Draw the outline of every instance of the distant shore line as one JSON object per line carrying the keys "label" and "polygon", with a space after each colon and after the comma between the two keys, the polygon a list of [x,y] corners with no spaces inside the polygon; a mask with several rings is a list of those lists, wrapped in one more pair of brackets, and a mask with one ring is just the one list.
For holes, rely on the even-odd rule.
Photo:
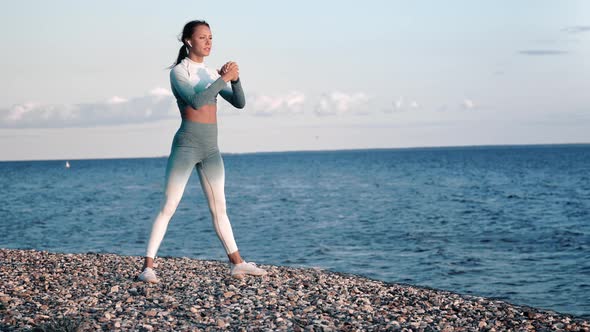
{"label": "distant shore line", "polygon": [[[534,148],[553,147],[577,147],[590,146],[590,142],[586,143],[546,143],[524,144],[477,145],[461,145],[439,146],[396,147],[374,148],[363,148],[335,149],[325,150],[321,149],[315,150],[291,150],[247,152],[227,152],[221,151],[222,155],[232,156],[235,155],[263,155],[274,154],[297,153],[327,153],[377,151],[415,150],[459,150],[463,149],[510,148],[517,148],[530,147]],[[57,161],[61,162],[70,161],[112,160],[141,159],[150,159],[167,158],[169,155],[160,155],[158,156],[119,157],[89,158],[75,158],[37,159],[0,160],[0,163],[7,162],[44,162]]]}
{"label": "distant shore line", "polygon": [[79,328],[95,330],[149,331],[156,330],[190,331],[227,329],[240,331],[265,329],[302,331],[405,330],[429,330],[452,331],[470,329],[485,331],[524,330],[553,330],[590,331],[590,321],[581,317],[478,296],[464,295],[448,291],[397,283],[389,283],[351,274],[334,272],[311,268],[299,268],[259,264],[269,271],[268,276],[247,278],[239,280],[229,277],[229,266],[224,262],[183,257],[159,257],[157,269],[161,282],[157,284],[148,284],[135,280],[142,263],[142,257],[103,253],[52,253],[47,251],[30,249],[0,249],[0,330]]}

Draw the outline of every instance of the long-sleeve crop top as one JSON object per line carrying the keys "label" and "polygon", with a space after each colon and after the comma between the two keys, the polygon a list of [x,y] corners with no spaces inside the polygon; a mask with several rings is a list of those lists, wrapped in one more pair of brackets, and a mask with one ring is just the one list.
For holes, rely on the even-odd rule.
{"label": "long-sleeve crop top", "polygon": [[244,108],[245,104],[245,99],[240,80],[235,81],[225,82],[217,71],[210,69],[204,62],[198,63],[186,57],[170,70],[170,81],[173,94],[176,98],[178,107],[181,113],[188,105],[196,109],[204,105],[217,103],[217,94],[219,94],[236,108]]}

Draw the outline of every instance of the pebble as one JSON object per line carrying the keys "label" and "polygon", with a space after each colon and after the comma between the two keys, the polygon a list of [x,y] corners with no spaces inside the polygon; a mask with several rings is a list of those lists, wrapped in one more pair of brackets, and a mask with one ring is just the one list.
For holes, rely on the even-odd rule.
{"label": "pebble", "polygon": [[[230,278],[227,262],[179,257],[159,257],[156,270],[161,281],[157,284],[147,284],[136,279],[143,264],[143,257],[100,253],[63,254],[44,251],[0,248],[0,331],[38,330],[147,331],[210,331],[225,330],[246,331],[255,330],[274,331],[377,331],[547,331],[551,330],[590,331],[589,317],[581,317],[525,306],[520,306],[498,300],[403,284],[381,282],[359,276],[312,268],[299,268],[258,264],[269,272],[263,277],[249,277],[239,280]],[[61,320],[56,329],[56,320]]]}
{"label": "pebble", "polygon": [[217,326],[220,327],[225,327],[226,322],[222,319],[217,319]]}

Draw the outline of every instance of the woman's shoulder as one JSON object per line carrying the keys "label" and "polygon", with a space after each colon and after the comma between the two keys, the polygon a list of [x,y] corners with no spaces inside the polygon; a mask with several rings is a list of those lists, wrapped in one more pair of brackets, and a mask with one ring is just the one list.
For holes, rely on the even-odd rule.
{"label": "woman's shoulder", "polygon": [[182,61],[175,65],[170,69],[170,75],[171,77],[181,75],[186,76],[187,74],[187,70],[186,63],[183,59]]}
{"label": "woman's shoulder", "polygon": [[187,62],[185,57],[184,59],[183,59],[172,67],[171,70],[182,70],[183,68],[186,69],[187,67]]}

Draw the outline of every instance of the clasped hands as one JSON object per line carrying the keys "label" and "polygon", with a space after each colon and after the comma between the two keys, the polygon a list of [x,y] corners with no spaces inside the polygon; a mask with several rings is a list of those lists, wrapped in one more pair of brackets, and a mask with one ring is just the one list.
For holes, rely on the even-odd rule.
{"label": "clasped hands", "polygon": [[237,63],[232,61],[229,61],[226,63],[218,70],[217,71],[226,82],[229,81],[237,81],[239,77],[239,68]]}

